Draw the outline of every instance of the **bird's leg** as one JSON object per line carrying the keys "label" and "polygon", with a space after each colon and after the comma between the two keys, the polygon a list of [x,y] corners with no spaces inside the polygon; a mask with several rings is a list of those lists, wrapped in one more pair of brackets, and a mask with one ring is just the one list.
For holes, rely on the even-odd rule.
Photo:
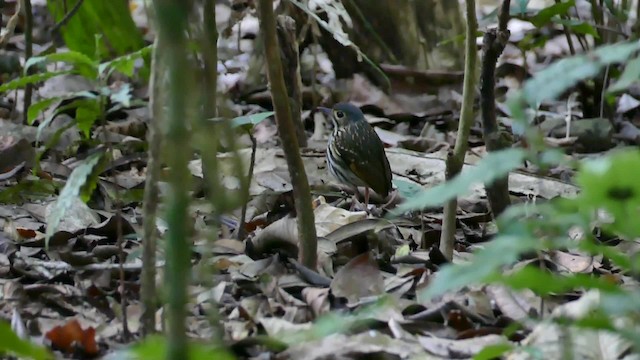
{"label": "bird's leg", "polygon": [[385,209],[392,205],[395,202],[398,195],[398,191],[396,190],[392,190],[388,200],[385,204],[381,206],[381,208]]}
{"label": "bird's leg", "polygon": [[349,211],[353,211],[360,202],[359,203],[358,196],[358,188],[356,187],[354,187],[354,193],[352,199],[352,203],[350,207]]}
{"label": "bird's leg", "polygon": [[369,197],[369,188],[367,187],[365,187],[364,202],[365,200],[365,211],[368,211]]}

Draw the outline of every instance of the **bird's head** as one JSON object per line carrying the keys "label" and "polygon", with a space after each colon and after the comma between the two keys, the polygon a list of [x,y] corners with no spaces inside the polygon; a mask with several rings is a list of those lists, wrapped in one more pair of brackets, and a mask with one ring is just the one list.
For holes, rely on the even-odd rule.
{"label": "bird's head", "polygon": [[361,121],[366,121],[364,115],[361,110],[357,107],[349,103],[338,103],[331,108],[319,107],[322,112],[331,119],[334,127],[342,127],[348,125],[349,123],[353,123]]}

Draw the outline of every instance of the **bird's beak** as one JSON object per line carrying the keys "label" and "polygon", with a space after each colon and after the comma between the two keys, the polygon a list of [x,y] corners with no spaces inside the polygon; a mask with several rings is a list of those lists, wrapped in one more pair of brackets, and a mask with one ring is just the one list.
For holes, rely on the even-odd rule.
{"label": "bird's beak", "polygon": [[324,107],[318,107],[316,108],[325,114],[325,115],[329,117],[331,115],[332,111],[332,109]]}

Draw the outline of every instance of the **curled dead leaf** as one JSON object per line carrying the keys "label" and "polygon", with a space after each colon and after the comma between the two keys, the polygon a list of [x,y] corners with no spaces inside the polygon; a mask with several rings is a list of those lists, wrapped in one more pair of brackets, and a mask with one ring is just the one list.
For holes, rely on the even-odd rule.
{"label": "curled dead leaf", "polygon": [[365,297],[379,295],[384,293],[384,280],[376,262],[369,252],[366,252],[352,259],[343,267],[337,272],[330,286],[332,291],[335,296],[347,298],[350,303],[354,303]]}
{"label": "curled dead leaf", "polygon": [[92,327],[88,327],[87,329],[83,329],[77,320],[73,319],[62,326],[56,326],[45,334],[45,338],[49,340],[53,348],[58,349],[68,354],[73,353],[77,350],[81,351],[85,356],[96,356],[99,350],[95,340],[95,329]]}

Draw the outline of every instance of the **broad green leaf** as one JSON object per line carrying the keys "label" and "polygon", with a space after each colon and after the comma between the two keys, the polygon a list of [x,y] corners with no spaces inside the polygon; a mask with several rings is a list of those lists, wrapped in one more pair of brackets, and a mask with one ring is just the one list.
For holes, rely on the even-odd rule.
{"label": "broad green leaf", "polygon": [[44,62],[64,62],[73,66],[75,71],[86,78],[92,80],[97,79],[97,63],[87,56],[79,52],[71,51],[66,52],[56,53],[30,58],[25,64],[24,71],[25,75],[31,66]]}
{"label": "broad green leaf", "polygon": [[640,304],[637,300],[640,293],[632,288],[628,288],[626,293],[603,293],[601,298],[602,302],[602,309],[607,313],[614,316],[625,315],[625,313],[633,312],[637,314],[640,310]]}
{"label": "broad green leaf", "polygon": [[30,75],[20,77],[13,80],[0,86],[0,93],[23,88],[30,84],[35,84],[49,79],[57,76],[70,73],[67,71],[59,71],[57,72],[49,72],[41,73]]}
{"label": "broad green leaf", "polygon": [[408,211],[424,209],[424,208],[438,206],[453,198],[467,193],[473,184],[482,183],[489,183],[507,174],[511,171],[521,166],[526,154],[525,150],[513,148],[497,152],[490,153],[473,167],[464,170],[457,176],[450,181],[438,185],[430,189],[424,191],[408,200],[393,211],[392,214],[397,215]]}
{"label": "broad green leaf", "polygon": [[588,54],[584,55],[578,55],[560,60],[549,66],[535,75],[534,77],[526,82],[521,92],[514,98],[510,99],[510,105],[519,105],[516,99],[519,96],[524,102],[533,107],[547,100],[556,98],[561,94],[580,81],[596,76],[605,66],[615,63],[620,63],[624,62],[636,52],[640,47],[640,41],[633,42],[623,42],[600,47]]}
{"label": "broad green leaf", "polygon": [[573,19],[567,19],[555,18],[552,20],[554,24],[555,23],[567,26],[572,32],[581,34],[590,35],[595,38],[599,38],[599,35],[596,29],[590,24],[584,21],[577,20]]}
{"label": "broad green leaf", "polygon": [[624,63],[640,49],[640,41],[632,41],[628,42],[621,42],[610,45],[602,46],[594,50],[592,54],[603,67],[610,64],[617,63]]}
{"label": "broad green leaf", "polygon": [[544,100],[554,99],[573,85],[582,80],[593,77],[599,73],[600,69],[599,64],[591,60],[586,56],[577,56],[561,59],[535,75],[532,79],[526,82],[523,89],[523,93],[528,103],[532,107],[542,103]]}
{"label": "broad green leaf", "polygon": [[571,7],[575,5],[575,0],[569,0],[571,1],[562,2],[554,4],[548,7],[541,10],[534,16],[529,21],[538,28],[545,25],[550,22],[553,17],[560,15],[565,15]]}
{"label": "broad green leaf", "polygon": [[[55,21],[59,22],[78,1],[83,2],[76,12],[65,25],[60,28],[65,43],[69,49],[82,53],[97,60],[96,54],[123,55],[139,49],[144,46],[144,41],[132,18],[129,6],[127,1],[99,0],[69,0],[65,1],[47,1],[48,8]],[[100,35],[101,37],[96,47],[96,35]]]}
{"label": "broad green leaf", "polygon": [[231,120],[232,127],[243,127],[249,124],[251,128],[252,127],[263,121],[274,114],[273,110],[269,112],[265,112],[254,114],[237,117]]}
{"label": "broad green leaf", "polygon": [[532,235],[528,237],[524,236],[513,236],[499,235],[492,240],[482,249],[475,253],[470,263],[462,264],[452,264],[443,266],[426,288],[418,294],[421,303],[423,302],[446,293],[446,292],[458,290],[465,286],[489,281],[495,279],[502,267],[508,265],[517,261],[520,255],[528,251],[536,249],[543,243]]}
{"label": "broad green leaf", "polygon": [[59,107],[51,114],[38,126],[36,134],[36,141],[40,141],[41,135],[44,130],[53,120],[57,116],[61,113],[70,109],[74,108],[78,106],[77,102],[82,101],[86,99],[94,99],[97,95],[91,92],[87,91],[80,91],[82,92],[73,93],[69,95],[66,99],[80,98],[70,103]]}
{"label": "broad green leaf", "polygon": [[99,119],[101,114],[99,100],[95,99],[88,99],[84,100],[78,101],[76,103],[77,105],[75,121],[76,121],[78,128],[83,134],[85,138],[89,138],[91,129],[97,120]]}
{"label": "broad green leaf", "polygon": [[597,289],[609,292],[615,292],[620,290],[614,283],[603,279],[595,277],[590,274],[570,274],[566,275],[554,274],[548,271],[531,266],[525,266],[512,274],[506,275],[499,274],[495,276],[495,281],[502,283],[515,290],[519,290],[528,289],[541,296],[565,292],[571,290],[584,288],[591,289]]}
{"label": "broad green leaf", "polygon": [[502,344],[490,345],[485,347],[478,353],[473,357],[473,360],[490,360],[494,359],[499,358],[507,352],[514,349],[514,345],[509,343],[504,343]]}
{"label": "broad green leaf", "polygon": [[2,190],[0,190],[0,204],[21,204],[25,202],[43,201],[52,197],[62,187],[57,185],[60,184],[51,180],[37,178],[32,181],[28,178],[23,180],[12,186],[6,187]]}
{"label": "broad green leaf", "polygon": [[399,193],[402,198],[410,199],[421,193],[424,190],[420,186],[412,182],[407,181],[398,179],[394,179],[393,182]]}
{"label": "broad green leaf", "polygon": [[48,245],[50,237],[56,232],[59,225],[67,210],[72,204],[75,199],[79,198],[80,192],[86,181],[91,175],[95,167],[103,156],[103,152],[96,152],[87,158],[73,170],[54,205],[52,210],[46,220],[47,224],[45,243]]}
{"label": "broad green leaf", "polygon": [[590,241],[581,241],[579,245],[581,250],[586,251],[594,255],[601,255],[605,257],[614,264],[625,271],[637,273],[640,272],[640,258],[635,257],[635,264],[627,254],[609,245],[603,245]]}
{"label": "broad green leaf", "polygon": [[95,52],[93,56],[94,59],[102,60],[106,55],[107,53],[102,45],[102,38],[103,40],[102,34],[98,33],[94,33],[94,44],[95,44],[94,48]]}
{"label": "broad green leaf", "polygon": [[[135,345],[128,350],[124,350],[122,357],[133,360],[136,359],[144,360],[151,359],[166,359],[166,350],[167,339],[158,335],[154,335],[146,338],[141,342]],[[190,356],[188,357],[193,360],[208,359],[233,360],[234,358],[223,348],[203,343],[191,342],[189,345]]]}
{"label": "broad green leaf", "polygon": [[50,135],[42,150],[37,153],[36,158],[36,164],[35,168],[38,169],[40,168],[40,162],[41,158],[47,151],[55,146],[59,141],[63,133],[69,129],[75,126],[75,123],[70,121],[66,124],[58,128],[54,131],[52,135]]}
{"label": "broad green leaf", "polygon": [[623,72],[617,81],[606,90],[609,92],[616,92],[625,90],[631,86],[631,85],[640,81],[640,56],[635,58],[627,63]]}
{"label": "broad green leaf", "polygon": [[576,177],[576,182],[582,189],[579,200],[586,212],[601,209],[605,210],[614,217],[612,222],[603,224],[604,227],[623,235],[630,239],[640,236],[640,221],[630,220],[637,218],[640,205],[640,154],[637,150],[627,150],[584,162]]}
{"label": "broad green leaf", "polygon": [[31,104],[28,110],[27,115],[28,124],[31,126],[39,114],[47,109],[53,104],[61,100],[60,96],[51,98],[45,99],[35,103]]}
{"label": "broad green leaf", "polygon": [[21,338],[16,334],[13,331],[10,324],[4,321],[0,321],[0,354],[11,353],[18,356],[31,359],[39,360],[54,359],[53,355],[45,348],[37,345]]}
{"label": "broad green leaf", "polygon": [[99,69],[99,74],[109,76],[114,70],[124,74],[129,77],[133,76],[133,72],[135,67],[135,62],[139,59],[146,56],[151,53],[152,45],[149,45],[139,50],[129,54],[125,55],[104,63],[100,64]]}

